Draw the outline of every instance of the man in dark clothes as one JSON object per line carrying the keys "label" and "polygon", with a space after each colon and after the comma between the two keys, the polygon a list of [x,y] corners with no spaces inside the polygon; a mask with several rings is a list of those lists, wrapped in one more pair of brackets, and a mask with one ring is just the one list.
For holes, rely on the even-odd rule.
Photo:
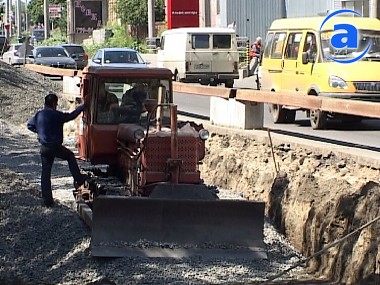
{"label": "man in dark clothes", "polygon": [[51,183],[51,170],[55,157],[68,161],[69,168],[74,180],[75,187],[77,188],[85,183],[85,175],[81,174],[74,153],[62,145],[63,141],[63,124],[74,119],[84,110],[84,105],[80,105],[72,113],[65,113],[57,110],[58,98],[56,94],[50,92],[45,98],[45,108],[39,111],[28,121],[27,126],[29,130],[38,134],[38,140],[41,144],[40,151],[42,165],[41,184],[42,197],[45,206],[50,207],[54,205],[54,201],[52,196]]}

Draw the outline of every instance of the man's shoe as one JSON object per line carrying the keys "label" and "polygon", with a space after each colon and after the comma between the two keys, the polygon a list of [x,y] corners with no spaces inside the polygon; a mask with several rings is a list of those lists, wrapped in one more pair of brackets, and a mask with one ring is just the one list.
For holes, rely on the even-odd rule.
{"label": "man's shoe", "polygon": [[85,186],[83,187],[87,188],[89,184],[88,181],[88,177],[87,175],[83,175],[83,180],[79,182],[78,181],[74,181],[74,186],[75,190],[78,190],[80,187]]}

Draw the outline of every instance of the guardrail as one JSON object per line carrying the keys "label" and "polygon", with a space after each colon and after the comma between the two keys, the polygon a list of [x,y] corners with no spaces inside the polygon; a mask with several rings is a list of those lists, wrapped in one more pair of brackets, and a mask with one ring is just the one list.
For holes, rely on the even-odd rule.
{"label": "guardrail", "polygon": [[57,68],[51,67],[33,64],[25,64],[24,67],[35,72],[40,73],[45,75],[58,76],[67,76],[72,77],[77,76],[78,72],[81,72],[78,70],[69,69]]}
{"label": "guardrail", "polygon": [[[214,87],[181,83],[173,82],[173,88],[174,92],[191,93],[204,96],[218,97],[227,99],[232,98],[244,102],[254,102],[276,104],[291,106],[307,109],[316,109],[324,111],[375,118],[380,118],[380,103],[345,99],[341,99],[313,96],[301,95],[298,93],[290,93],[268,92],[250,89],[239,89],[219,87]],[[68,77],[80,76],[81,71],[75,70],[54,68],[30,64],[24,66],[29,69],[42,74],[58,76],[70,76]]]}

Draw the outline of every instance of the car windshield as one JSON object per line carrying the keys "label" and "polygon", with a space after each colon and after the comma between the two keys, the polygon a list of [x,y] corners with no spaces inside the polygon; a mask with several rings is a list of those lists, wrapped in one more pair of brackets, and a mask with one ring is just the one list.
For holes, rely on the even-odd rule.
{"label": "car windshield", "polygon": [[33,32],[33,36],[39,38],[43,38],[44,36],[44,30],[34,30]]}
{"label": "car windshield", "polygon": [[105,51],[104,56],[104,62],[107,63],[144,63],[144,61],[140,55],[137,52],[133,51]]}
{"label": "car windshield", "polygon": [[[148,113],[146,109],[146,102],[154,102],[153,105],[157,105],[160,97],[161,99],[160,103],[168,103],[172,101],[169,89],[170,85],[168,80],[164,80],[141,78],[112,78],[99,82],[98,88],[96,120],[98,123],[105,124],[134,123],[139,124],[143,126],[147,126],[148,118]],[[163,125],[170,125],[169,112],[169,108],[162,108],[162,113]]]}
{"label": "car windshield", "polygon": [[346,60],[358,57],[366,50],[370,44],[370,47],[366,54],[361,58],[362,61],[375,60],[380,62],[380,35],[379,31],[367,30],[359,30],[358,44],[358,48],[343,48],[339,49],[334,47],[330,44],[331,38],[334,34],[332,31],[326,31],[321,33],[322,53],[325,61],[329,61],[333,59],[341,59]]}
{"label": "car windshield", "polygon": [[67,55],[64,50],[63,48],[41,48],[36,51],[36,57],[67,57]]}
{"label": "car windshield", "polygon": [[85,53],[84,48],[80,46],[64,46],[64,47],[69,54],[81,54]]}

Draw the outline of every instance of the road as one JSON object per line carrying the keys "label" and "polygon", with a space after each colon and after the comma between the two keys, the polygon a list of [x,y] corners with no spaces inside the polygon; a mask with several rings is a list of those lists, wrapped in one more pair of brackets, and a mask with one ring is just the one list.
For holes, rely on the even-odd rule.
{"label": "road", "polygon": [[[274,124],[270,113],[267,106],[265,106],[264,123],[264,128],[269,128],[273,132],[319,141],[337,144],[344,146],[353,147],[376,151],[380,151],[380,119],[364,120],[360,123],[354,124],[343,124],[339,121],[330,121],[326,130],[315,130],[311,129],[309,120],[306,116],[306,112],[297,112],[296,121],[292,124]],[[178,106],[179,110],[194,114],[200,115],[205,117],[209,117],[210,103],[210,98],[194,94],[174,93],[174,101]],[[247,88],[254,85],[253,78],[248,78],[236,81],[234,87],[241,88]]]}

